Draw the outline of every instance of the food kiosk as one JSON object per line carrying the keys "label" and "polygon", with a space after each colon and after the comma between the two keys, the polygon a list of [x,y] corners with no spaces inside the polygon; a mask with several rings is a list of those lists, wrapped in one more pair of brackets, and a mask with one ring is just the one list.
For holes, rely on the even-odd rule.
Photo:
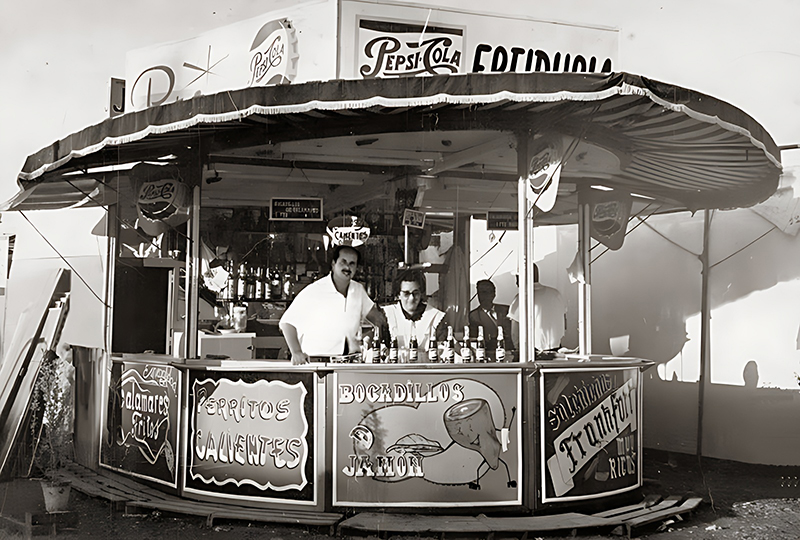
{"label": "food kiosk", "polygon": [[[28,158],[20,178],[21,194],[7,204],[10,209],[99,204],[108,208],[108,347],[101,352],[108,376],[98,406],[104,413],[96,464],[188,499],[313,512],[358,509],[534,513],[619,500],[642,485],[642,374],[648,360],[597,355],[591,351],[591,243],[620,248],[631,216],[752,205],[776,189],[780,166],[776,144],[756,121],[731,105],[698,92],[613,70],[612,59],[590,53],[558,55],[481,43],[471,50],[460,32],[487,17],[463,13],[464,21],[448,25],[447,12],[408,7],[391,16],[365,12],[366,4],[334,1],[342,7],[334,19],[346,32],[334,33],[342,71],[318,80],[299,78],[304,60],[301,31],[312,15],[266,16],[258,22],[255,43],[272,42],[272,65],[254,49],[250,83],[207,94],[180,97],[177,83],[158,96],[129,78],[131,111],[76,133]],[[343,243],[359,247],[363,260],[357,278],[379,305],[397,301],[391,285],[399,269],[416,268],[426,272],[428,301],[442,311],[460,340],[470,307],[470,235],[476,223],[515,238],[519,278],[519,337],[505,362],[444,362],[388,363],[362,353],[292,367],[277,321],[301,288],[328,273],[330,247]],[[580,228],[574,268],[580,300],[575,349],[538,357],[532,339],[534,226],[571,225]],[[402,42],[418,51],[373,65],[369,45],[422,30],[431,41]],[[393,73],[400,60],[429,70]]]}

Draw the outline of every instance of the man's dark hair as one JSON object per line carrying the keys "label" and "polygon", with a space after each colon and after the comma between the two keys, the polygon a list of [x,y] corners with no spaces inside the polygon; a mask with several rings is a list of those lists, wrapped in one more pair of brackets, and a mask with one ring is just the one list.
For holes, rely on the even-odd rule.
{"label": "man's dark hair", "polygon": [[348,245],[336,245],[333,250],[330,261],[332,266],[336,262],[340,256],[340,255],[343,250],[349,250],[353,251],[356,255],[356,261],[357,265],[360,265],[361,255],[359,251],[355,247]]}
{"label": "man's dark hair", "polygon": [[484,280],[479,280],[476,284],[476,290],[482,286],[482,285],[486,287],[491,287],[491,289],[496,291],[496,287],[492,281],[488,279],[482,279]]}
{"label": "man's dark hair", "polygon": [[423,273],[418,270],[411,270],[407,269],[398,273],[393,283],[394,296],[399,295],[401,288],[402,282],[413,282],[418,285],[422,294],[422,298],[424,299],[426,295],[426,281]]}

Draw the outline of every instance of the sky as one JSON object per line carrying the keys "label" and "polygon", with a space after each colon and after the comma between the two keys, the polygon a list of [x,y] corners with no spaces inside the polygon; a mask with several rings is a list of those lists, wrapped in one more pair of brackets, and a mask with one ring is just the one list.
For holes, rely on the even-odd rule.
{"label": "sky", "polygon": [[[5,2],[0,21],[0,198],[4,202],[17,191],[16,178],[27,156],[59,139],[108,117],[108,84],[111,77],[124,78],[126,52],[147,46],[190,38],[200,33],[293,4],[290,0],[60,0],[28,0],[24,2]],[[524,15],[542,20],[617,28],[620,32],[619,69],[699,91],[739,107],[766,128],[778,145],[800,145],[800,42],[797,27],[800,22],[800,2],[793,0],[605,0],[495,0],[490,4],[495,14]],[[486,2],[471,0],[432,0],[438,6],[485,12]],[[800,150],[782,152],[786,165],[800,164]],[[432,2],[415,2],[427,6]]]}

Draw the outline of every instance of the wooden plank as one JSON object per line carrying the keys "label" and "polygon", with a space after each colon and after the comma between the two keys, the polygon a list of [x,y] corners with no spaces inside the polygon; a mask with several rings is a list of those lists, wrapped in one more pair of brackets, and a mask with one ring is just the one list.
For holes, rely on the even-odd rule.
{"label": "wooden plank", "polygon": [[159,499],[163,499],[170,495],[139,483],[123,475],[100,474],[87,468],[73,464],[68,467],[66,476],[71,479],[78,478],[83,481],[94,485],[107,487],[118,495],[125,494],[131,498],[140,499],[144,497]]}
{"label": "wooden plank", "polygon": [[12,451],[21,432],[23,420],[27,414],[34,386],[45,351],[50,349],[54,351],[60,337],[69,308],[70,270],[59,269],[44,277],[37,291],[32,291],[29,303],[20,315],[15,331],[8,343],[4,361],[0,362],[0,478],[10,479],[12,472]]}
{"label": "wooden plank", "polygon": [[29,533],[26,534],[27,526],[27,522],[23,522],[13,518],[12,516],[0,515],[0,528],[6,531],[21,535],[26,538],[30,537]]}
{"label": "wooden plank", "polygon": [[274,515],[279,514],[284,518],[297,520],[298,523],[309,518],[318,519],[323,523],[337,522],[341,519],[342,515],[338,513],[311,512],[303,510],[273,510],[232,505],[221,503],[197,501],[175,497],[162,501],[138,501],[139,506],[145,505],[155,508],[170,508],[178,512],[186,510],[199,512],[196,514],[206,516],[214,513],[214,519],[224,518],[233,515],[242,516],[246,519],[255,519],[264,520],[254,516],[255,512],[259,517],[265,513]]}
{"label": "wooden plank", "polygon": [[33,527],[44,527],[48,529],[58,529],[75,528],[79,525],[80,518],[79,513],[72,511],[59,511],[61,512],[41,513],[31,513],[30,522]]}
{"label": "wooden plank", "polygon": [[672,516],[689,512],[693,510],[702,502],[702,498],[689,498],[680,505],[676,507],[671,508],[651,513],[625,522],[625,524],[629,531],[634,528],[668,518]]}
{"label": "wooden plank", "polygon": [[659,495],[648,495],[642,502],[628,506],[616,508],[593,514],[595,517],[608,518],[642,509],[651,507],[660,501],[662,497]]}
{"label": "wooden plank", "polygon": [[75,488],[89,495],[107,499],[113,502],[125,502],[127,508],[136,508],[167,511],[189,515],[204,516],[211,520],[223,518],[238,519],[253,521],[271,521],[289,523],[330,526],[340,521],[343,515],[336,513],[316,513],[300,511],[277,511],[197,501],[158,491],[121,474],[103,470],[99,473],[75,464],[71,464],[62,476],[72,481]]}
{"label": "wooden plank", "polygon": [[227,519],[251,521],[285,523],[311,525],[329,525],[337,523],[341,518],[342,514],[282,511],[252,508],[254,509],[213,508],[206,504],[179,499],[175,501],[161,501],[157,502],[145,501],[137,501],[129,503],[127,507],[173,512],[204,517],[212,519]]}
{"label": "wooden plank", "polygon": [[362,512],[340,523],[339,527],[340,531],[347,529],[378,533],[388,532],[399,533],[424,533],[428,532],[443,533],[453,532],[490,533],[491,529],[485,524],[473,516],[435,516],[412,514],[392,514],[368,512]]}
{"label": "wooden plank", "polygon": [[138,498],[159,499],[167,499],[172,495],[159,491],[122,475],[108,476],[102,475],[100,478],[112,488],[122,491],[137,494]]}
{"label": "wooden plank", "polygon": [[117,494],[110,493],[102,488],[104,486],[84,481],[78,478],[73,478],[69,480],[72,486],[77,490],[88,495],[100,498],[111,500],[113,502],[118,502],[122,500],[128,500],[132,497],[126,496],[121,496]]}
{"label": "wooden plank", "polygon": [[621,525],[630,520],[649,514],[670,508],[676,505],[681,501],[682,497],[674,496],[670,496],[658,504],[651,507],[611,517],[612,518],[606,518],[611,525]]}
{"label": "wooden plank", "polygon": [[577,513],[563,513],[550,515],[493,518],[479,517],[478,519],[494,532],[536,532],[566,530],[585,528],[607,527],[613,526],[614,522],[608,519]]}
{"label": "wooden plank", "polygon": [[113,502],[116,502],[142,498],[141,494],[136,493],[128,490],[120,490],[108,485],[107,483],[89,480],[77,477],[69,478],[70,484],[78,490],[92,496],[105,498]]}

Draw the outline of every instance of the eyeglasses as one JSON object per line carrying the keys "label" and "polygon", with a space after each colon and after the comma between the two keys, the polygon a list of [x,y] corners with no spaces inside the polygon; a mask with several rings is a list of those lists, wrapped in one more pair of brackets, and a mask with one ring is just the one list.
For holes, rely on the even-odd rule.
{"label": "eyeglasses", "polygon": [[416,290],[412,291],[401,290],[400,292],[400,296],[407,298],[412,296],[416,298],[417,298],[421,297],[421,293],[422,294],[420,290]]}

